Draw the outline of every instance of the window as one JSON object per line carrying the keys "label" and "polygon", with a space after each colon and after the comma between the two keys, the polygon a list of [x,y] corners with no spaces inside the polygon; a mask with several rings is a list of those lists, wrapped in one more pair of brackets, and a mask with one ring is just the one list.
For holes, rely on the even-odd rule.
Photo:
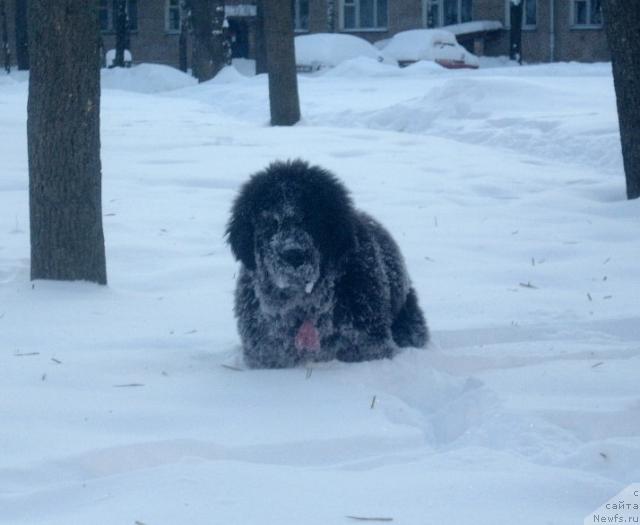
{"label": "window", "polygon": [[166,4],[165,23],[165,29],[167,32],[174,33],[180,32],[181,26],[181,15],[180,0],[167,0]]}
{"label": "window", "polygon": [[347,30],[382,30],[387,29],[388,21],[388,4],[387,0],[342,0],[342,29]]}
{"label": "window", "polygon": [[[102,32],[112,32],[115,30],[116,0],[99,0],[99,16],[100,28]],[[137,0],[127,0],[127,14],[130,31],[138,31],[138,9]]]}
{"label": "window", "polygon": [[600,0],[572,0],[572,27],[601,27],[603,23]]}
{"label": "window", "polygon": [[293,0],[294,10],[294,27],[296,31],[308,31],[309,27],[309,0]]}
{"label": "window", "polygon": [[[537,0],[523,0],[522,17],[522,25],[523,29],[534,29],[537,25]],[[506,0],[506,27],[511,27],[511,0]]]}
{"label": "window", "polygon": [[426,27],[438,27],[462,23],[471,21],[472,17],[472,0],[425,0],[425,6],[424,10],[425,16],[425,23]]}

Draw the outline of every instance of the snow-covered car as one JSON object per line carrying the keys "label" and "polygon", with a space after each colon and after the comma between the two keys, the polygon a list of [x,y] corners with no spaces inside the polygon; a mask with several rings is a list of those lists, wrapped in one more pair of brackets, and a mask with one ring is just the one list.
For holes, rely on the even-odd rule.
{"label": "snow-covered car", "polygon": [[385,56],[374,46],[362,38],[346,34],[318,33],[298,36],[294,39],[295,47],[296,66],[299,72],[311,72],[334,67],[347,60],[363,57],[370,58],[377,61],[397,65],[397,61]]}
{"label": "snow-covered car", "polygon": [[444,29],[418,29],[398,33],[391,38],[381,51],[389,59],[396,60],[402,67],[421,60],[433,61],[446,68],[479,68],[478,58],[463,47],[458,43],[454,34]]}

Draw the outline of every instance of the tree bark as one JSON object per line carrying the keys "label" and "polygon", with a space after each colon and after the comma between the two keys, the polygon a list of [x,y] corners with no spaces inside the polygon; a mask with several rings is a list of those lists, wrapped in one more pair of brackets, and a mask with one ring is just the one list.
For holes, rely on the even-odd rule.
{"label": "tree bark", "polygon": [[15,26],[16,56],[17,66],[19,70],[29,70],[28,31],[27,14],[28,0],[15,0]]}
{"label": "tree bark", "polygon": [[602,4],[605,26],[612,59],[613,76],[616,94],[627,195],[628,199],[640,198],[640,35],[640,10],[636,2],[628,0],[604,0]]}
{"label": "tree bark", "polygon": [[263,0],[265,39],[267,59],[271,121],[271,126],[291,126],[300,120],[300,111],[295,58],[293,19],[293,12],[291,0]]}
{"label": "tree bark", "polygon": [[510,31],[510,59],[516,61],[520,64],[522,64],[522,32],[523,10],[523,0],[512,1],[510,4],[510,22],[511,26]]}
{"label": "tree bark", "polygon": [[7,74],[11,72],[11,55],[8,40],[7,18],[5,0],[0,0],[0,27],[2,39],[2,43],[3,57],[4,68]]}
{"label": "tree bark", "polygon": [[267,73],[267,66],[266,51],[264,27],[264,13],[263,4],[264,0],[257,0],[256,5],[256,74],[262,74]]}
{"label": "tree bark", "polygon": [[224,19],[224,0],[189,0],[190,17],[193,34],[193,50],[192,67],[193,75],[201,82],[210,80],[225,66],[223,25]]}
{"label": "tree bark", "polygon": [[84,280],[106,284],[106,268],[101,203],[101,172],[99,122],[100,108],[100,34],[97,14],[97,0],[29,0],[29,45],[31,56],[27,126],[28,144],[31,249],[31,279]]}
{"label": "tree bark", "polygon": [[188,35],[189,19],[188,10],[185,0],[181,0],[180,5],[180,23],[179,46],[179,69],[184,72],[188,72],[188,41],[187,43]]}
{"label": "tree bark", "polygon": [[115,9],[115,27],[116,33],[115,54],[115,58],[113,62],[113,67],[125,67],[125,51],[129,46],[129,28],[127,8],[127,0],[115,0],[114,5]]}

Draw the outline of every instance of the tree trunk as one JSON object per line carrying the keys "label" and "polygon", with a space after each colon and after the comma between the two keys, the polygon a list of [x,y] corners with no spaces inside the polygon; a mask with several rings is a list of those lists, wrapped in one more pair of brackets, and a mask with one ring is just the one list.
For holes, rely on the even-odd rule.
{"label": "tree trunk", "polygon": [[27,124],[28,146],[31,250],[31,279],[84,280],[106,284],[106,269],[101,204],[101,172],[99,122],[100,108],[100,78],[99,31],[96,0],[29,0],[29,46],[31,57]]}
{"label": "tree trunk", "polygon": [[193,75],[201,82],[209,80],[215,76],[225,65],[223,25],[224,19],[224,0],[189,0],[189,6],[191,14],[190,18],[193,31],[193,52],[192,65]]}
{"label": "tree trunk", "polygon": [[300,112],[295,59],[293,19],[293,12],[291,0],[263,0],[265,38],[268,70],[271,125],[276,126],[291,126],[300,120]]}
{"label": "tree trunk", "polygon": [[115,28],[116,32],[115,57],[113,64],[113,67],[125,67],[125,51],[129,46],[129,28],[127,8],[127,0],[114,0],[115,14]]}
{"label": "tree trunk", "polygon": [[256,74],[262,74],[267,73],[267,66],[266,51],[264,27],[264,13],[263,4],[264,0],[257,0],[256,7]]}
{"label": "tree trunk", "polygon": [[0,22],[2,37],[2,45],[3,55],[4,69],[8,75],[11,71],[11,57],[8,40],[7,18],[5,0],[0,0]]}
{"label": "tree trunk", "polygon": [[516,61],[520,64],[522,64],[522,32],[523,10],[523,0],[512,0],[510,4],[510,21],[511,25],[510,32],[510,59]]}
{"label": "tree trunk", "polygon": [[188,72],[188,55],[187,51],[188,47],[187,41],[188,37],[189,17],[185,1],[181,0],[180,5],[180,23],[179,46],[179,69],[184,72]]}
{"label": "tree trunk", "polygon": [[624,167],[626,178],[627,198],[632,199],[640,197],[640,39],[639,35],[640,21],[640,10],[636,2],[628,0],[605,0],[602,4],[607,37],[612,58],[613,76],[616,94]]}
{"label": "tree trunk", "polygon": [[28,31],[27,14],[28,0],[15,0],[15,23],[16,57],[17,65],[19,70],[29,70]]}

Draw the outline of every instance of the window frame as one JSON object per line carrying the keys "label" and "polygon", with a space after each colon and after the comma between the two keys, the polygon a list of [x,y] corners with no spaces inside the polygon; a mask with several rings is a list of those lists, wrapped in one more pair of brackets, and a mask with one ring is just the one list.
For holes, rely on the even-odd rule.
{"label": "window frame", "polygon": [[[600,22],[596,23],[592,22],[592,3],[601,1],[601,0],[571,0],[570,9],[570,28],[573,30],[602,30],[604,27],[604,21],[602,17],[602,11],[601,2],[600,3]],[[576,20],[576,3],[580,2],[586,4],[587,22],[583,24],[578,23]]]}
{"label": "window frame", "polygon": [[[170,34],[179,34],[181,31],[182,17],[182,13],[181,0],[166,0],[165,5],[165,33]],[[171,28],[171,19],[172,21],[171,12],[173,10],[177,10],[178,16],[177,18],[178,22],[178,28]],[[175,5],[172,5],[172,2],[175,2]]]}
{"label": "window frame", "polygon": [[[438,28],[445,27],[444,23],[445,17],[444,0],[423,0],[422,5],[422,23],[424,28]],[[468,22],[473,20],[473,0],[469,0],[471,5],[471,17],[467,20],[462,20],[463,6],[463,2],[466,0],[456,0],[457,19],[456,24]],[[434,4],[438,6],[438,17],[437,24],[433,25],[429,25],[429,7]]]}
{"label": "window frame", "polygon": [[[373,8],[373,17],[374,25],[371,27],[360,26],[360,20],[361,4],[362,0],[340,0],[340,7],[339,15],[340,19],[340,30],[343,32],[387,32],[389,29],[389,2],[394,0],[372,0]],[[345,27],[345,11],[347,4],[352,5],[354,10],[355,27]],[[379,3],[384,2],[386,23],[383,25],[378,25]]]}

